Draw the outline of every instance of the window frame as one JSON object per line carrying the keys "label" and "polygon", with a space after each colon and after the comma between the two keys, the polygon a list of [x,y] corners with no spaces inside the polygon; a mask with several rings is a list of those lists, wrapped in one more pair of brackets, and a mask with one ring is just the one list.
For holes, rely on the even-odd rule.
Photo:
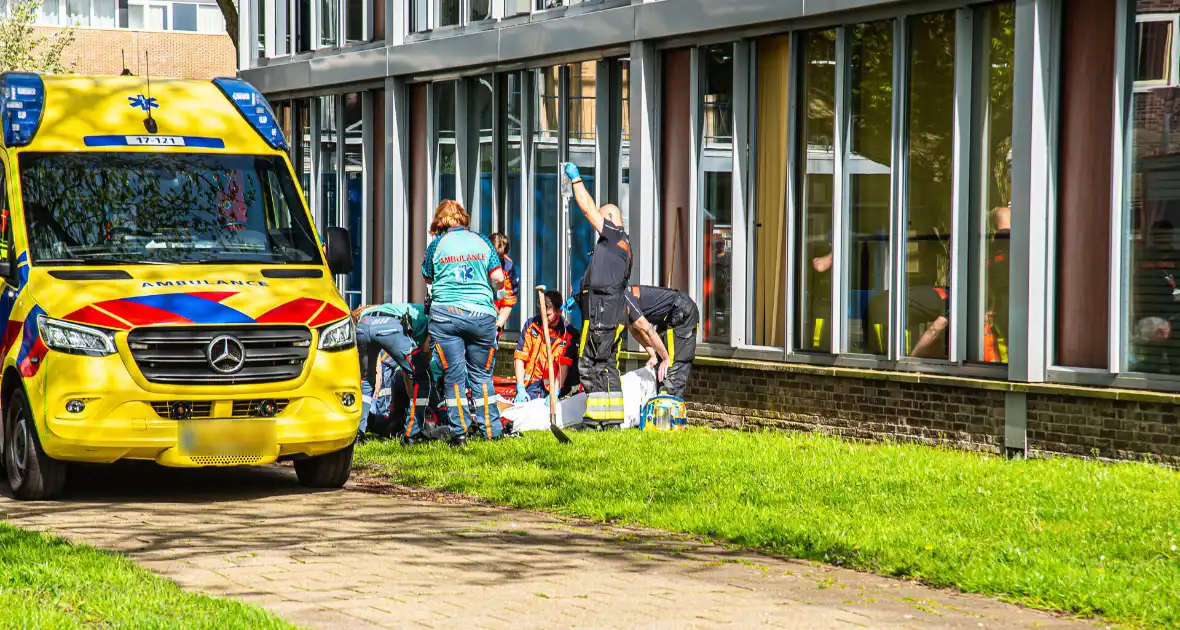
{"label": "window frame", "polygon": [[[1175,13],[1155,13],[1135,14],[1133,30],[1129,38],[1132,45],[1138,42],[1137,31],[1140,24],[1147,23],[1167,23],[1171,25],[1169,42],[1168,77],[1160,80],[1138,80],[1134,78],[1138,70],[1138,50],[1137,46],[1132,52],[1133,65],[1130,59],[1126,61],[1130,77],[1133,82],[1135,91],[1146,91],[1163,87],[1180,86],[1180,42],[1178,38],[1180,34],[1180,12]],[[1128,5],[1133,12],[1134,6]]]}

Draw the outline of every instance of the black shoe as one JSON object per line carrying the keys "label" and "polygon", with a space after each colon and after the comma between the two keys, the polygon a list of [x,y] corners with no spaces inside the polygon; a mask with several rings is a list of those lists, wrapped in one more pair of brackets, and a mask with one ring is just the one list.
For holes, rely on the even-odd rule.
{"label": "black shoe", "polygon": [[463,447],[467,445],[467,435],[457,435],[459,436],[454,436],[449,439],[448,444],[453,447],[458,448]]}
{"label": "black shoe", "polygon": [[428,443],[432,439],[422,434],[412,437],[408,437],[403,435],[399,438],[402,445],[408,447]]}

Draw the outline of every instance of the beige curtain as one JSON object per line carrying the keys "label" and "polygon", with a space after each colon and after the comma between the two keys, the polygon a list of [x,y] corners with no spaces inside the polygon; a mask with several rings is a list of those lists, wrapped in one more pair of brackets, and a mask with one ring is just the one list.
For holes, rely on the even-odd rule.
{"label": "beige curtain", "polygon": [[784,345],[786,278],[787,267],[785,234],[787,181],[788,133],[789,126],[788,103],[789,35],[759,39],[757,43],[757,133],[755,221],[755,322],[753,344],[778,348]]}

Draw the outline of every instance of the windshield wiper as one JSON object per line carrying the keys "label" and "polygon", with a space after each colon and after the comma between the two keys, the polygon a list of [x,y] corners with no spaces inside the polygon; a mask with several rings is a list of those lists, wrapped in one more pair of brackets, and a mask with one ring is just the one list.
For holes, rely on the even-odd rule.
{"label": "windshield wiper", "polygon": [[166,261],[147,259],[92,257],[85,258],[39,258],[34,261],[39,266],[89,265],[120,265],[129,264],[162,265],[173,264],[172,262]]}
{"label": "windshield wiper", "polygon": [[229,257],[225,258],[204,258],[181,261],[181,264],[206,265],[238,265],[242,264],[253,265],[261,265],[290,264],[289,260],[272,257],[268,259],[240,258]]}

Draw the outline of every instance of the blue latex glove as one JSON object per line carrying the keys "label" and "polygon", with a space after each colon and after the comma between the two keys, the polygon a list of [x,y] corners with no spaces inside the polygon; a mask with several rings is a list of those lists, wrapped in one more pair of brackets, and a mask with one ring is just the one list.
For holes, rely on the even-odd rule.
{"label": "blue latex glove", "polygon": [[561,309],[564,313],[571,313],[576,305],[575,299],[573,297],[569,297],[564,303]]}
{"label": "blue latex glove", "polygon": [[576,165],[571,162],[564,163],[564,172],[571,182],[581,179],[580,173]]}
{"label": "blue latex glove", "polygon": [[518,385],[516,389],[516,396],[513,401],[514,404],[520,404],[524,403],[529,402],[530,398],[527,392],[525,387]]}

